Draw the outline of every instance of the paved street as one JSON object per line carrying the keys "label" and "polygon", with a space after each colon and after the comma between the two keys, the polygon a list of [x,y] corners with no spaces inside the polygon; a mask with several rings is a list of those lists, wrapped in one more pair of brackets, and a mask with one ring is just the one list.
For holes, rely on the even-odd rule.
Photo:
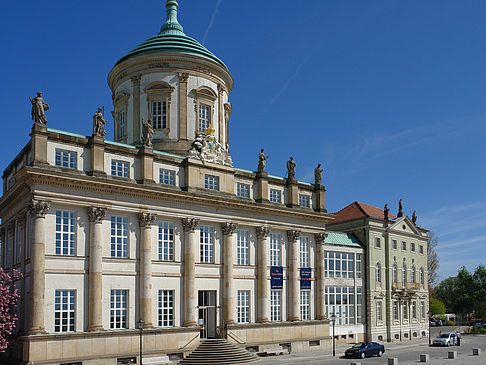
{"label": "paved street", "polygon": [[[419,355],[429,353],[429,360],[428,364],[442,364],[445,362],[452,365],[469,365],[480,364],[484,365],[486,362],[486,336],[472,336],[468,335],[462,337],[462,341],[461,346],[446,347],[442,348],[428,346],[428,341],[415,341],[389,344],[385,343],[385,347],[386,351],[382,358],[374,357],[361,360],[347,359],[342,357],[345,349],[350,347],[350,345],[341,345],[337,347],[336,358],[333,359],[328,352],[315,352],[299,353],[281,356],[273,356],[262,359],[261,364],[290,364],[294,363],[314,365],[321,364],[327,364],[332,365],[337,364],[344,365],[348,365],[353,361],[358,361],[364,364],[376,364],[378,365],[387,364],[388,358],[395,357],[399,359],[399,364],[414,364],[419,363]],[[479,356],[472,356],[472,348],[482,348],[483,353]],[[457,351],[457,359],[448,359],[448,351]],[[445,327],[440,328],[433,328],[432,333],[438,333],[439,329],[446,333]]]}

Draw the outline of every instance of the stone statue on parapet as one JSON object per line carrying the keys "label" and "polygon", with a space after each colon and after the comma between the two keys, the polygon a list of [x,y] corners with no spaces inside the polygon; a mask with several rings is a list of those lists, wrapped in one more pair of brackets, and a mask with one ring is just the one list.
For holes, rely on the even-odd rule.
{"label": "stone statue on parapet", "polygon": [[151,148],[152,144],[154,132],[151,121],[150,120],[146,121],[143,120],[143,118],[142,117],[143,134],[143,146]]}
{"label": "stone statue on parapet", "polygon": [[93,117],[93,136],[104,137],[106,134],[106,130],[105,132],[104,125],[109,122],[105,120],[103,116],[103,110],[102,108],[98,108]]}
{"label": "stone statue on parapet", "polygon": [[290,159],[287,163],[288,180],[292,180],[296,178],[295,177],[296,164],[292,157],[290,157]]}
{"label": "stone statue on parapet", "polygon": [[322,181],[322,174],[323,170],[321,166],[321,164],[317,164],[319,165],[315,168],[314,173],[315,181],[315,185],[316,187],[321,185]]}
{"label": "stone statue on parapet", "polygon": [[388,214],[389,216],[389,211],[390,211],[388,207],[388,204],[385,204],[383,212],[384,212],[384,220],[387,221],[389,220]]}
{"label": "stone statue on parapet", "polygon": [[45,115],[45,111],[49,110],[49,104],[45,103],[42,97],[42,92],[37,92],[37,96],[33,99],[29,96],[29,98],[32,104],[32,119],[35,123],[45,125],[47,124],[47,119]]}
{"label": "stone statue on parapet", "polygon": [[264,153],[264,149],[262,148],[260,153],[259,154],[258,170],[256,171],[259,173],[265,172],[266,164],[266,160],[271,156],[266,156]]}
{"label": "stone statue on parapet", "polygon": [[399,202],[399,208],[398,212],[397,217],[402,217],[403,215],[403,210],[402,199],[400,199]]}
{"label": "stone statue on parapet", "polygon": [[414,211],[412,215],[412,220],[413,224],[416,224],[417,218],[416,211]]}

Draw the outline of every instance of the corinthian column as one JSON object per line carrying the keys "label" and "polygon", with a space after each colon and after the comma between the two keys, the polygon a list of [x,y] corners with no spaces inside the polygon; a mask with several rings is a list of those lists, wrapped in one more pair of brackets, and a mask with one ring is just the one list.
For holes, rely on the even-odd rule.
{"label": "corinthian column", "polygon": [[325,277],[324,266],[325,256],[324,243],[327,233],[319,233],[315,235],[316,248],[317,252],[316,259],[316,320],[322,320],[326,318],[325,313]]}
{"label": "corinthian column", "polygon": [[182,221],[184,232],[184,244],[185,248],[184,253],[184,319],[183,326],[188,327],[197,325],[196,318],[196,305],[195,272],[195,263],[197,251],[197,234],[195,229],[199,223],[199,219],[193,218],[184,218]]}
{"label": "corinthian column", "polygon": [[152,320],[152,300],[153,296],[152,283],[152,260],[151,227],[156,218],[156,215],[148,213],[141,213],[139,216],[140,234],[139,251],[140,268],[139,285],[140,290],[139,293],[140,297],[139,302],[140,317],[148,328],[153,327]]}
{"label": "corinthian column", "polygon": [[233,262],[233,234],[236,229],[236,223],[223,223],[222,228],[224,239],[223,255],[224,259],[223,268],[223,307],[224,319],[226,324],[234,324],[234,307]]}
{"label": "corinthian column", "polygon": [[98,207],[88,207],[88,216],[90,223],[89,263],[89,281],[88,298],[89,302],[88,309],[89,314],[88,319],[88,326],[87,331],[91,332],[103,330],[102,315],[102,245],[103,241],[102,236],[102,222],[106,215],[107,209]]}
{"label": "corinthian column", "polygon": [[44,320],[45,278],[45,217],[50,207],[50,202],[44,201],[39,201],[32,199],[28,207],[28,211],[34,217],[33,226],[33,238],[32,247],[31,270],[31,296],[30,323],[29,334],[39,334],[46,333]]}
{"label": "corinthian column", "polygon": [[257,277],[257,322],[264,323],[269,321],[269,312],[268,289],[267,271],[268,259],[268,241],[269,227],[256,227],[257,243],[258,248]]}
{"label": "corinthian column", "polygon": [[289,255],[288,262],[288,301],[289,305],[288,318],[289,321],[297,321],[300,319],[299,306],[299,300],[300,295],[298,261],[299,259],[299,252],[298,239],[300,235],[300,231],[294,230],[287,231]]}

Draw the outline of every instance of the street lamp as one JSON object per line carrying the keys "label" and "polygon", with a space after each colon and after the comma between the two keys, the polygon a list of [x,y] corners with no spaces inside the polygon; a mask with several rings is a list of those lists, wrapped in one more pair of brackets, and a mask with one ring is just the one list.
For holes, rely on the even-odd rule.
{"label": "street lamp", "polygon": [[428,326],[429,332],[428,330],[429,334],[428,332],[429,337],[428,335],[429,339],[428,337],[429,341],[429,347],[431,344],[431,334],[430,330],[431,332],[430,321],[431,313],[432,312],[428,311]]}
{"label": "street lamp", "polygon": [[333,313],[330,318],[331,318],[333,325],[333,357],[335,357],[335,323],[336,317],[334,313]]}
{"label": "street lamp", "polygon": [[142,338],[144,322],[142,318],[138,318],[140,319],[136,322],[137,329],[139,329],[140,339],[140,365],[143,365],[142,354]]}

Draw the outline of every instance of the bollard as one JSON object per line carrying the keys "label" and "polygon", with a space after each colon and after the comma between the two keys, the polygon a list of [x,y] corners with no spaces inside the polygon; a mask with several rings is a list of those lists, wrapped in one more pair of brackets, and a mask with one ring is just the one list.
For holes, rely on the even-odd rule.
{"label": "bollard", "polygon": [[451,359],[456,359],[457,357],[457,351],[449,351],[448,354],[448,358]]}
{"label": "bollard", "polygon": [[361,362],[351,362],[350,365],[361,365]]}
{"label": "bollard", "polygon": [[388,365],[398,365],[398,358],[388,358]]}
{"label": "bollard", "polygon": [[429,360],[429,354],[420,354],[420,362],[428,362]]}
{"label": "bollard", "polygon": [[473,348],[473,356],[479,356],[481,353],[481,348]]}

